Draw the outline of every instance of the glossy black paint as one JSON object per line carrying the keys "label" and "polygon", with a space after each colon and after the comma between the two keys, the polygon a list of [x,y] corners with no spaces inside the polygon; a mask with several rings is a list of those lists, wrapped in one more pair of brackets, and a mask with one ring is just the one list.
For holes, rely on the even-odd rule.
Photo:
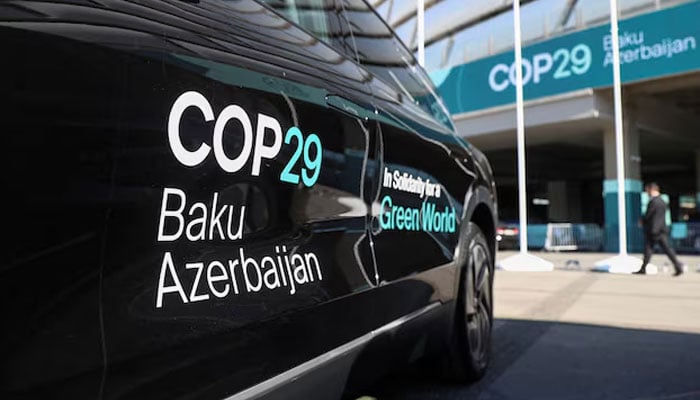
{"label": "glossy black paint", "polygon": [[[393,359],[397,349],[435,342],[450,328],[450,306],[455,297],[458,267],[452,262],[460,234],[381,230],[379,202],[386,193],[405,206],[421,206],[415,196],[381,186],[384,168],[401,169],[439,184],[443,194],[436,205],[455,207],[459,223],[475,219],[493,237],[495,198],[490,168],[478,151],[457,138],[428,86],[421,86],[421,71],[393,60],[377,60],[354,46],[396,46],[390,31],[363,32],[355,19],[366,21],[376,16],[363,2],[326,0],[318,3],[328,23],[324,37],[290,22],[279,4],[238,1],[69,0],[58,2],[10,1],[0,3],[0,43],[7,58],[1,70],[7,99],[0,124],[6,143],[2,181],[7,236],[0,261],[0,291],[4,320],[0,343],[0,392],[3,398],[223,398],[255,385],[435,302],[442,304],[440,328],[408,335],[402,340],[381,339],[338,370],[350,377],[347,394],[384,370],[366,375],[366,365]],[[259,112],[277,119],[283,131],[297,125],[304,135],[316,132],[323,146],[321,175],[313,188],[280,182],[280,175],[294,149],[284,145],[276,158],[262,162],[259,176],[253,176],[250,158],[238,173],[223,172],[212,154],[195,168],[182,165],[170,150],[167,131],[169,114],[177,97],[192,90],[205,96],[216,116],[229,105],[240,106],[255,124]],[[240,279],[239,294],[216,298],[204,277],[191,293],[198,272],[184,264],[241,259],[276,256],[281,245],[298,254],[315,253],[324,277],[290,291],[288,287],[246,294]],[[212,208],[214,192],[219,203],[246,208],[240,240],[158,241],[159,223],[165,188],[184,191],[188,208],[195,201]],[[185,147],[192,151],[203,142],[211,146],[214,123],[192,108],[185,112],[179,129]],[[177,293],[164,294],[159,308],[157,290],[168,254],[187,295],[209,293],[208,300],[184,302]],[[225,129],[223,149],[231,157],[241,150],[240,127],[231,121]],[[386,81],[386,69],[413,76],[414,99]],[[174,233],[171,219],[165,230]]]}

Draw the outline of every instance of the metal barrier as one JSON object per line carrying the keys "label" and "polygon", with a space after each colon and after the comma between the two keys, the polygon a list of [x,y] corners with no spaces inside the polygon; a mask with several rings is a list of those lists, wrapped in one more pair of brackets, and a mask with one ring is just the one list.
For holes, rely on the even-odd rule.
{"label": "metal barrier", "polygon": [[[530,247],[542,248],[546,251],[603,251],[605,235],[604,230],[596,224],[551,223],[544,225],[537,225],[543,228],[544,237],[543,246],[541,241]],[[700,222],[679,222],[673,223],[669,232],[672,245],[678,253],[693,254],[700,254]]]}
{"label": "metal barrier", "polygon": [[683,223],[673,223],[671,229],[671,239],[674,246],[677,251],[683,253],[700,253],[700,223],[696,222],[691,222],[687,223],[681,222]]}
{"label": "metal barrier", "polygon": [[551,223],[547,225],[547,231],[544,248],[547,251],[574,251],[578,250],[599,251],[603,248],[604,230],[596,224]]}

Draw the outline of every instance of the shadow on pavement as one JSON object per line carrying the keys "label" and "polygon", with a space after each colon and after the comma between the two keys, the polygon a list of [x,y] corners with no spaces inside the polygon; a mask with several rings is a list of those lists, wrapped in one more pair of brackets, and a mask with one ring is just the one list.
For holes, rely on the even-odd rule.
{"label": "shadow on pavement", "polygon": [[373,395],[380,400],[389,399],[599,399],[631,400],[654,399],[700,399],[700,335],[694,334],[539,321],[500,319],[494,332],[492,362],[489,370],[482,380],[471,385],[446,384],[434,378],[426,378],[415,372],[383,382]]}

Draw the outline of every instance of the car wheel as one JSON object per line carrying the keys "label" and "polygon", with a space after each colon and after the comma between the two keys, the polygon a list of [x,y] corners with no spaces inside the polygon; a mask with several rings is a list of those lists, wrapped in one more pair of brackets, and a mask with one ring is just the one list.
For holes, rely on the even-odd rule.
{"label": "car wheel", "polygon": [[461,267],[458,296],[455,308],[453,327],[448,345],[448,351],[445,357],[446,363],[445,377],[451,380],[462,381],[475,381],[482,377],[490,361],[491,338],[493,321],[493,258],[484,234],[476,224],[470,222],[463,240],[459,259]]}

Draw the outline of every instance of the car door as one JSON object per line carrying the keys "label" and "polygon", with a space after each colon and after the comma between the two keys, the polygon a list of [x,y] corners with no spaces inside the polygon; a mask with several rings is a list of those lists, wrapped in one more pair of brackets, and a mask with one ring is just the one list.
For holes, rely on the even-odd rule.
{"label": "car door", "polygon": [[0,263],[0,301],[2,305],[2,327],[0,335],[0,398],[98,398],[103,374],[103,339],[100,328],[100,250],[106,234],[106,217],[109,213],[108,198],[118,127],[110,122],[117,119],[113,104],[120,94],[120,81],[112,79],[118,67],[99,64],[100,56],[88,48],[82,52],[62,37],[58,27],[49,23],[53,15],[51,6],[42,13],[40,4],[28,2],[3,2],[0,6],[0,44],[7,55],[3,63],[3,111],[0,128],[4,135],[4,154],[2,158],[2,204],[6,214],[3,220],[4,235]]}
{"label": "car door", "polygon": [[113,63],[122,65],[126,84],[120,120],[120,154],[117,162],[103,277],[103,308],[108,365],[104,390],[105,398],[225,397],[280,374],[368,332],[378,324],[369,306],[367,268],[367,208],[362,198],[362,166],[366,157],[367,137],[362,123],[363,97],[369,97],[354,64],[310,33],[259,2],[231,1],[112,3],[109,9],[90,10],[106,17],[110,29],[94,28],[105,35],[104,51]]}
{"label": "car door", "polygon": [[363,0],[340,0],[343,4],[357,50],[358,61],[371,75],[370,84],[377,110],[376,122],[381,144],[381,151],[377,161],[381,169],[372,221],[372,234],[380,278],[388,282],[437,267],[448,265],[452,262],[458,238],[466,193],[475,176],[463,165],[470,160],[458,160],[454,155],[458,144],[448,115],[435,94],[430,81],[411,55],[376,13]]}

